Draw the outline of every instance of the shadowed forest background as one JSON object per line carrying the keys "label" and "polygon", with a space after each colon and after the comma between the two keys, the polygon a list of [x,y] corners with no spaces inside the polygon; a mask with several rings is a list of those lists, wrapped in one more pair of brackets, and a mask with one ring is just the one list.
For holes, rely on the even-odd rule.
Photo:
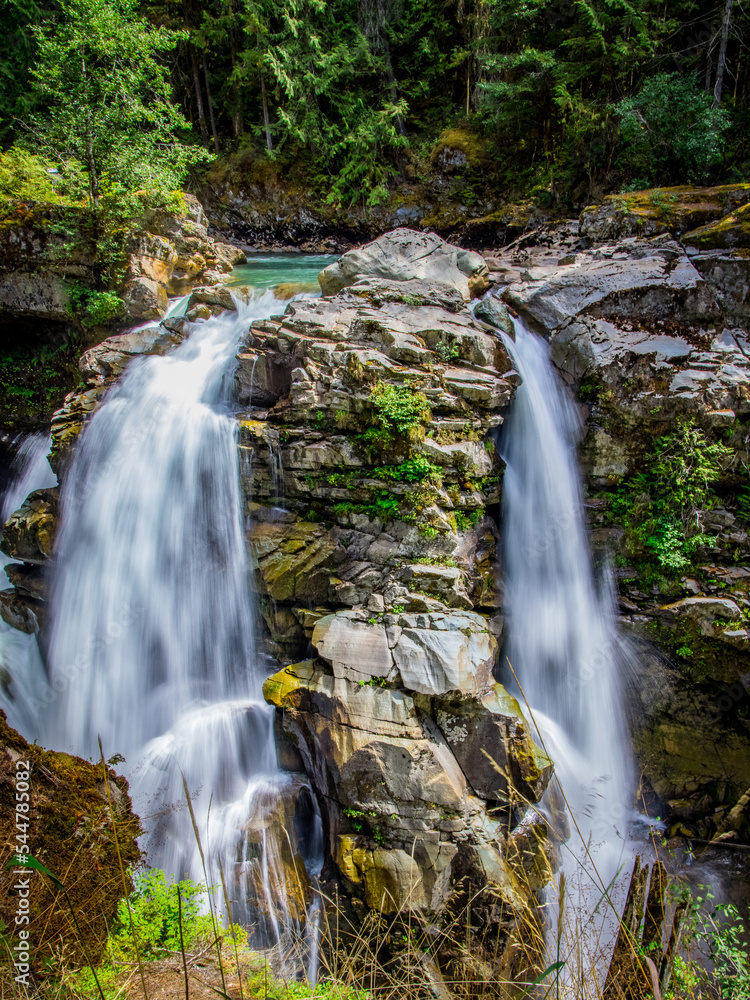
{"label": "shadowed forest background", "polygon": [[[462,203],[470,208],[489,185],[510,201],[530,198],[542,208],[571,209],[609,192],[680,183],[706,184],[744,179],[748,168],[748,92],[750,85],[747,10],[733,0],[721,4],[611,0],[288,0],[222,0],[216,3],[53,0],[3,0],[4,50],[0,64],[0,137],[6,150],[14,144],[62,169],[73,194],[76,180],[95,198],[102,183],[130,188],[178,187],[185,169],[217,155],[286,176],[334,207],[381,204],[399,184],[425,178],[435,167],[461,178]],[[19,196],[19,149],[0,177],[0,193]]]}

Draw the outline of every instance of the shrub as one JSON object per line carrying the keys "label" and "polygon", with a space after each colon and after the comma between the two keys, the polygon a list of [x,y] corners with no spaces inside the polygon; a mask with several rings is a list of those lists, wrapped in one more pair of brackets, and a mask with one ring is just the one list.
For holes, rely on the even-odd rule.
{"label": "shrub", "polygon": [[661,73],[646,81],[639,92],[620,101],[613,107],[619,120],[621,145],[620,164],[630,175],[639,177],[639,187],[657,183],[689,181],[695,183],[703,183],[710,169],[720,160],[723,148],[723,132],[730,126],[726,111],[713,108],[711,97],[700,87],[695,79],[678,74]]}
{"label": "shrub", "polygon": [[703,432],[694,426],[692,420],[684,420],[677,430],[656,440],[653,457],[646,462],[646,470],[623,483],[612,506],[612,512],[621,520],[633,541],[652,551],[661,567],[674,573],[687,567],[696,548],[709,540],[702,529],[701,512],[711,509],[717,501],[711,486],[720,478],[723,462],[732,455],[731,449],[720,443],[710,443]]}
{"label": "shrub", "polygon": [[380,451],[384,451],[393,445],[401,443],[409,445],[417,442],[424,437],[424,429],[431,416],[426,396],[408,385],[394,385],[380,381],[371,389],[370,402],[371,409],[370,426],[360,437],[366,445]]}

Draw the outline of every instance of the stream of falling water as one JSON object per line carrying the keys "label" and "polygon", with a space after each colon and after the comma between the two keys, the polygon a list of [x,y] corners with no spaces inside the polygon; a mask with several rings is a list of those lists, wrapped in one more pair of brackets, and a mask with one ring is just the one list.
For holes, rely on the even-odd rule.
{"label": "stream of falling water", "polygon": [[[0,619],[0,705],[6,713],[9,725],[25,734],[29,740],[40,738],[38,716],[32,707],[35,693],[46,686],[46,676],[36,637],[13,628]],[[31,492],[56,485],[57,480],[46,458],[51,445],[48,435],[32,434],[23,440],[13,460],[9,476],[9,483],[0,501],[0,515],[3,525]],[[3,586],[7,586],[5,568],[12,560],[0,552],[0,570]]]}
{"label": "stream of falling water", "polygon": [[[596,968],[600,975],[616,929],[609,885],[623,863],[627,867],[632,852],[627,838],[633,791],[632,755],[625,724],[618,681],[619,645],[609,586],[597,587],[590,558],[576,448],[582,425],[575,405],[563,388],[551,362],[547,344],[515,320],[515,340],[504,338],[522,381],[501,437],[501,453],[506,463],[503,496],[503,524],[506,600],[509,628],[505,652],[519,682],[545,748],[555,762],[556,777],[543,803],[554,822],[566,813],[570,836],[561,835],[561,869],[566,879],[567,934],[559,957],[566,960],[565,985],[576,998],[597,994],[589,973]],[[558,955],[555,941],[552,960]]]}
{"label": "stream of falling water", "polygon": [[[284,897],[283,873],[268,829],[279,809],[280,791],[291,780],[277,770],[271,711],[260,696],[265,670],[257,651],[239,480],[235,422],[228,407],[234,354],[251,321],[284,309],[270,291],[237,305],[237,310],[193,324],[188,339],[167,355],[135,358],[86,427],[62,490],[48,657],[51,685],[58,693],[45,728],[46,742],[98,760],[100,736],[105,756],[124,755],[135,809],[144,822],[149,863],[174,876],[220,884],[219,861],[228,885],[234,920],[257,926],[256,944],[278,942],[286,929],[274,903]],[[183,780],[189,791],[208,866],[205,874],[185,798]],[[265,913],[247,907],[249,897],[265,899]]]}

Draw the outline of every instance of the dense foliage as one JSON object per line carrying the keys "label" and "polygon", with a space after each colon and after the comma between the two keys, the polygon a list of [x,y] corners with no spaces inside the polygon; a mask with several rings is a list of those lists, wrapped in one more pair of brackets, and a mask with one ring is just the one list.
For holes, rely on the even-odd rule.
{"label": "dense foliage", "polygon": [[515,197],[530,193],[546,203],[577,204],[604,190],[739,178],[747,172],[750,63],[744,55],[748,13],[742,5],[696,5],[693,0],[367,0],[103,0],[1,0],[6,44],[0,63],[0,137],[6,147],[18,140],[82,162],[93,198],[103,170],[112,183],[136,186],[177,184],[196,157],[196,139],[212,154],[251,149],[256,157],[302,161],[311,187],[332,204],[377,203],[402,182],[426,177],[450,132],[464,178],[467,204],[487,182]]}

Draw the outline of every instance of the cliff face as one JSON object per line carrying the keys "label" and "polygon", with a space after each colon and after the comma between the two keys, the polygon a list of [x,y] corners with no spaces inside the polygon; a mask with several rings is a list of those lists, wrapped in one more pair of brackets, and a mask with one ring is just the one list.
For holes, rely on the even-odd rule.
{"label": "cliff face", "polygon": [[[531,246],[489,261],[505,300],[550,340],[552,359],[580,401],[585,427],[580,453],[589,493],[588,505],[594,549],[612,562],[618,579],[621,626],[633,645],[625,691],[635,745],[647,792],[657,792],[659,814],[705,838],[728,823],[747,835],[747,817],[729,811],[750,784],[748,710],[750,540],[747,504],[748,424],[750,417],[750,361],[746,331],[750,266],[744,249],[698,249],[688,230],[727,230],[748,191],[741,188],[681,191],[679,200],[653,204],[649,193],[634,196],[630,211],[612,199],[584,213],[580,232],[550,234],[547,246]],[[657,233],[648,240],[633,233]]]}
{"label": "cliff face", "polygon": [[303,766],[324,805],[331,869],[353,898],[384,912],[456,912],[468,878],[483,888],[465,916],[476,934],[509,971],[513,968],[515,929],[545,879],[544,830],[526,807],[539,800],[551,774],[551,763],[531,740],[521,709],[493,677],[502,627],[498,606],[495,523],[485,510],[498,501],[498,465],[492,438],[517,381],[499,335],[509,318],[501,305],[480,312],[495,323],[472,317],[467,300],[488,285],[482,258],[413,231],[398,230],[329,267],[320,278],[330,297],[292,303],[281,318],[253,324],[239,357],[235,383],[238,399],[250,405],[240,431],[243,477],[253,519],[249,540],[271,652],[289,665],[266,682],[265,697],[278,708],[284,741],[292,744],[291,766]]}
{"label": "cliff face", "polygon": [[[478,936],[499,942],[501,960],[511,969],[513,931],[549,872],[547,834],[529,810],[549,780],[552,765],[532,742],[522,710],[493,678],[503,632],[503,581],[497,522],[503,471],[493,443],[519,380],[503,344],[513,309],[549,341],[553,361],[581,405],[581,457],[595,554],[611,563],[618,582],[620,621],[630,645],[626,698],[645,796],[659,801],[658,813],[700,837],[734,825],[744,836],[747,819],[734,807],[750,784],[748,765],[748,531],[747,480],[750,364],[746,334],[749,263],[742,248],[706,250],[675,238],[666,221],[652,238],[637,237],[607,204],[578,223],[548,228],[484,258],[422,233],[401,229],[345,257],[321,275],[324,298],[293,300],[283,314],[251,325],[238,353],[234,380],[241,476],[249,520],[248,540],[268,651],[279,663],[264,692],[277,711],[277,736],[283,767],[307,774],[323,806],[329,859],[323,876],[343,887],[355,908],[466,911]],[[166,351],[190,330],[188,318],[110,339],[83,355],[81,369],[86,385],[71,395],[53,421],[53,452],[61,475],[85,419],[135,354]],[[43,570],[53,555],[55,492],[31,498],[9,523],[4,548],[24,563],[0,603],[4,619],[34,631],[43,617]],[[192,294],[190,318],[233,307],[231,298],[215,289]],[[688,218],[688,197],[681,231],[711,225],[705,214]],[[742,210],[716,196],[717,212]],[[467,886],[486,887],[467,905]],[[468,306],[491,285],[492,296]]]}

